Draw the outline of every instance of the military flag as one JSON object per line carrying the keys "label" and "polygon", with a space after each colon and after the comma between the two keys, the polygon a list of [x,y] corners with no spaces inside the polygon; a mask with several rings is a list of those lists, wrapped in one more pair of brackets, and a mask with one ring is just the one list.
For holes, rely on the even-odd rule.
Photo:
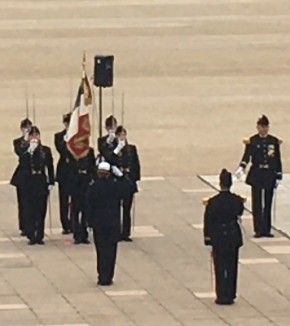
{"label": "military flag", "polygon": [[89,109],[92,102],[92,93],[90,85],[85,69],[85,54],[84,54],[82,66],[83,69],[81,83],[79,87],[73,111],[72,112],[70,123],[67,131],[66,140],[68,149],[75,159],[79,159],[86,156],[89,150],[89,140],[91,132],[91,128],[89,116]]}

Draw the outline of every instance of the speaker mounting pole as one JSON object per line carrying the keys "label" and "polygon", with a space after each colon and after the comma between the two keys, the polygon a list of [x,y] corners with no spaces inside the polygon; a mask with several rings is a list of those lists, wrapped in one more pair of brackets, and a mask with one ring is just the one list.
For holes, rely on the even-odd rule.
{"label": "speaker mounting pole", "polygon": [[99,137],[102,137],[102,88],[100,85],[99,90]]}

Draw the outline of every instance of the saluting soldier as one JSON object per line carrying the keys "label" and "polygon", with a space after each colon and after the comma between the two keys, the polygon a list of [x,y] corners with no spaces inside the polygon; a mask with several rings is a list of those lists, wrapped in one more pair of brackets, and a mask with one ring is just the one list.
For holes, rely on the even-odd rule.
{"label": "saluting soldier", "polygon": [[[128,143],[127,137],[127,133],[126,129],[122,126],[118,126],[116,130],[116,138],[118,142],[117,148],[113,152],[117,159],[115,162],[115,164],[130,181],[131,187],[131,191],[124,198],[122,202],[122,207],[123,213],[121,240],[128,242],[132,242],[132,239],[130,238],[131,232],[131,214],[132,206],[134,198],[134,194],[138,191],[137,181],[139,181],[141,173],[140,163],[137,148],[135,145]],[[118,148],[122,148],[119,151]],[[121,146],[119,145],[121,142]]]}
{"label": "saluting soldier", "polygon": [[73,158],[67,148],[66,143],[66,135],[69,124],[70,123],[71,113],[63,115],[64,130],[55,134],[54,139],[55,146],[60,156],[59,160],[57,164],[56,173],[56,181],[58,182],[59,198],[60,219],[62,227],[62,234],[68,234],[72,232],[71,209],[70,204],[71,200],[72,184],[72,166]]}
{"label": "saluting soldier", "polygon": [[44,236],[45,220],[49,192],[52,188],[54,184],[54,173],[53,160],[50,147],[42,145],[40,138],[40,131],[36,126],[32,126],[29,135],[29,147],[20,157],[20,167],[23,172],[23,176],[19,181],[24,191],[24,207],[26,219],[25,232],[29,240],[29,245],[40,244],[44,244],[43,240]]}
{"label": "saluting soldier", "polygon": [[98,150],[102,158],[103,157],[107,162],[108,157],[107,156],[115,147],[117,145],[117,141],[115,135],[115,131],[117,127],[117,122],[116,118],[112,115],[108,116],[105,121],[105,126],[107,133],[107,135],[98,138]]}
{"label": "saluting soldier", "polygon": [[220,193],[205,201],[206,207],[204,215],[204,242],[206,246],[212,246],[212,254],[214,265],[216,285],[216,298],[215,303],[222,305],[229,305],[233,304],[236,297],[238,261],[239,248],[243,245],[242,233],[238,221],[244,210],[243,198],[230,192],[232,184],[232,176],[227,170],[223,169],[220,175]]}
{"label": "saluting soldier", "polygon": [[245,150],[241,161],[239,167],[236,172],[236,176],[239,178],[243,175],[247,165],[251,161],[251,166],[245,182],[251,186],[253,222],[254,226],[254,237],[258,238],[263,237],[274,237],[271,233],[271,212],[274,188],[278,186],[282,179],[282,167],[280,149],[281,140],[274,136],[269,134],[269,120],[264,114],[257,120],[257,127],[258,133],[244,140],[245,145]]}
{"label": "saluting soldier", "polygon": [[[23,191],[23,182],[19,182],[23,174],[19,164],[13,174],[12,178],[10,182],[11,185],[16,186],[17,199],[18,207],[18,219],[20,234],[21,236],[25,236],[25,217],[23,209],[23,198],[24,200]],[[20,124],[20,128],[22,133],[22,136],[13,140],[13,145],[15,154],[17,155],[19,159],[28,148],[29,146],[29,132],[33,123],[27,118],[22,120]]]}
{"label": "saluting soldier", "polygon": [[89,222],[89,226],[93,228],[93,234],[97,255],[97,268],[98,280],[97,284],[103,286],[110,286],[113,282],[117,251],[117,248],[120,235],[120,227],[119,208],[120,200],[131,191],[130,187],[129,180],[123,176],[119,169],[115,167],[111,168],[109,163],[105,162],[101,162],[98,167],[97,177],[89,187],[87,198],[87,209]]}
{"label": "saluting soldier", "polygon": [[72,211],[72,228],[74,240],[74,244],[89,244],[87,226],[87,219],[85,206],[86,200],[86,195],[88,188],[89,184],[95,176],[96,174],[95,157],[93,148],[90,147],[88,153],[83,157],[79,159],[74,159],[72,164],[73,168],[72,173],[72,199],[71,203]]}

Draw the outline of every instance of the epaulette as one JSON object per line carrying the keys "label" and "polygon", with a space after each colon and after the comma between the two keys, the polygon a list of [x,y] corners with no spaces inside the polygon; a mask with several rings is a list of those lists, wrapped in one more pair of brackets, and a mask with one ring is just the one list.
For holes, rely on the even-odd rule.
{"label": "epaulette", "polygon": [[238,195],[243,201],[245,203],[247,201],[247,197],[243,195]]}
{"label": "epaulette", "polygon": [[278,143],[280,146],[283,142],[283,140],[278,138]]}
{"label": "epaulette", "polygon": [[244,137],[243,142],[245,145],[250,144],[250,138],[245,138]]}
{"label": "epaulette", "polygon": [[206,206],[208,205],[209,198],[203,198],[202,203],[205,207]]}

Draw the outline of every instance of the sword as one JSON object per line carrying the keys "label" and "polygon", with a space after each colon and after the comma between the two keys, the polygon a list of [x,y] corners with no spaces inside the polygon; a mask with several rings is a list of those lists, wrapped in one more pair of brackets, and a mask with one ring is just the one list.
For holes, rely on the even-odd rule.
{"label": "sword", "polygon": [[211,288],[212,292],[215,292],[214,286],[215,282],[215,279],[213,269],[214,262],[213,261],[213,251],[211,248],[210,255],[210,265],[211,281]]}
{"label": "sword", "polygon": [[277,194],[277,188],[274,188],[274,192],[273,205],[273,224],[275,227],[276,221],[276,210]]}
{"label": "sword", "polygon": [[124,119],[125,113],[124,100],[125,94],[126,93],[122,92],[122,96],[121,109],[121,123],[123,127],[124,125]]}
{"label": "sword", "polygon": [[135,219],[136,207],[136,203],[135,196],[134,194],[133,201],[133,231],[135,228]]}
{"label": "sword", "polygon": [[49,191],[48,198],[48,204],[49,220],[49,224],[50,236],[52,236],[52,221],[51,206],[50,193]]}

